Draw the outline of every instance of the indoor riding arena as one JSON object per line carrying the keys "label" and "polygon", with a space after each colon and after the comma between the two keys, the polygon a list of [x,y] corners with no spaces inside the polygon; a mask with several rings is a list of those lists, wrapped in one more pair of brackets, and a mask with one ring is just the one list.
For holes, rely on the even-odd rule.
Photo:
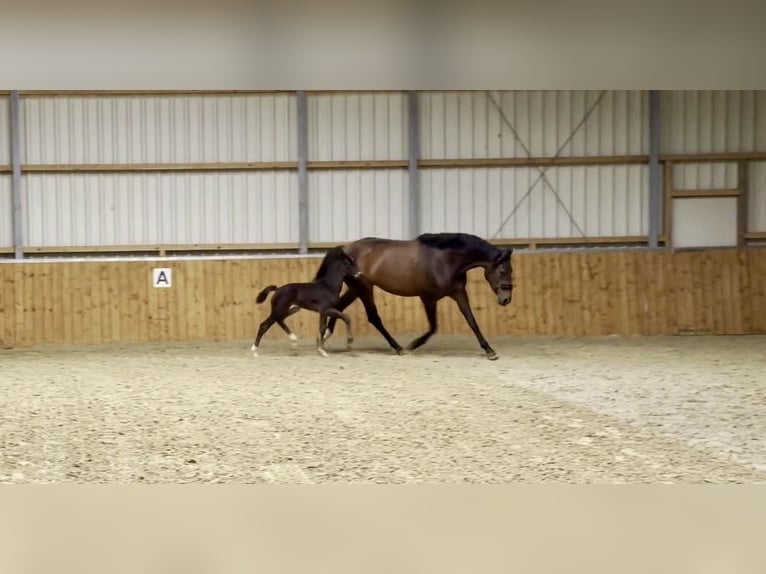
{"label": "indoor riding arena", "polygon": [[[9,92],[0,95],[0,482],[23,483],[764,483],[766,476],[766,91],[182,92]],[[267,285],[312,281],[327,250],[368,236],[404,240],[441,232],[474,234],[499,249],[511,249],[513,301],[502,307],[480,266],[468,271],[467,291],[476,325],[500,358],[489,361],[456,301],[447,296],[437,304],[437,332],[421,348],[398,355],[370,321],[359,299],[347,308],[355,339],[349,350],[342,320],[326,343],[327,358],[318,354],[319,314],[303,309],[286,320],[297,342],[275,324],[253,355],[250,347],[271,303],[256,304],[256,295]],[[375,302],[383,325],[403,347],[430,329],[422,301],[374,288]]]}

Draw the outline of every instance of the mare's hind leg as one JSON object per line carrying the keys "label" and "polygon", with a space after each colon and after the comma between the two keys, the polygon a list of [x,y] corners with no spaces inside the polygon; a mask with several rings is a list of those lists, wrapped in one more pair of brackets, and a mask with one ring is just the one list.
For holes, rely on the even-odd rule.
{"label": "mare's hind leg", "polygon": [[372,286],[364,284],[362,290],[358,292],[364,306],[369,321],[377,329],[390,345],[399,355],[403,354],[403,349],[384,327],[375,304]]}
{"label": "mare's hind leg", "polygon": [[[358,298],[359,296],[355,288],[348,287],[347,290],[340,299],[340,303],[335,308],[341,312],[342,312]],[[324,332],[323,337],[325,341],[333,334],[336,322],[338,318],[336,317],[330,317],[328,325]]]}
{"label": "mare's hind leg", "polygon": [[350,350],[354,340],[352,330],[351,321],[349,316],[341,312],[334,308],[330,308],[325,310],[325,314],[331,318],[330,320],[337,319],[341,319],[346,324],[347,336],[347,349]]}
{"label": "mare's hind leg", "polygon": [[429,328],[427,332],[416,339],[408,346],[408,350],[415,350],[424,344],[437,330],[437,301],[432,299],[421,297],[425,310],[429,324]]}

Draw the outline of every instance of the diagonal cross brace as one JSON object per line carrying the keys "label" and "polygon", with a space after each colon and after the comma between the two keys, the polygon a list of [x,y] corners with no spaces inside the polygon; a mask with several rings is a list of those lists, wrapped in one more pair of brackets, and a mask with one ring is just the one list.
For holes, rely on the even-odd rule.
{"label": "diagonal cross brace", "polygon": [[[522,197],[503,221],[498,229],[491,237],[495,239],[511,218],[530,194],[541,179],[544,182],[553,194],[558,204],[565,212],[570,220],[582,237],[586,235],[575,219],[571,212],[568,210],[555,189],[545,175],[545,172],[552,166],[537,167],[539,174]],[[583,117],[570,134],[561,145],[553,156],[553,160],[557,159],[576,134],[589,118],[592,113],[597,107],[603,99],[606,94],[606,90],[603,90],[587,110]],[[486,91],[488,98],[497,109],[501,118],[509,128],[516,141],[520,144],[528,158],[532,156],[530,151],[506,116],[501,107],[494,99],[489,91]]]}

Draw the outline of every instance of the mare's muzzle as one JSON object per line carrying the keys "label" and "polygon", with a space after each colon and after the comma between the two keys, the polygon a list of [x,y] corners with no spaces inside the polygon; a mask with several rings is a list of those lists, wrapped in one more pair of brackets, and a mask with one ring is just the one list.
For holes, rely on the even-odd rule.
{"label": "mare's muzzle", "polygon": [[496,292],[497,296],[498,302],[501,306],[506,306],[511,302],[512,298],[512,290],[513,288],[511,284],[501,284]]}

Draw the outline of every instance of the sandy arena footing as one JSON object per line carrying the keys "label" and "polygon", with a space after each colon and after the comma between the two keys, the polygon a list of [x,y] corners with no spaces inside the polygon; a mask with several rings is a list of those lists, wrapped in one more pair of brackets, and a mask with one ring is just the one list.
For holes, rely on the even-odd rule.
{"label": "sandy arena footing", "polygon": [[328,341],[329,358],[319,357],[311,340],[302,338],[294,349],[287,341],[264,340],[256,359],[249,352],[251,342],[81,347],[46,347],[0,351],[0,437],[0,481],[8,483],[171,483],[200,482],[241,483],[407,482],[451,483],[566,482],[570,483],[697,482],[766,482],[766,337],[615,337],[584,339],[516,337],[492,338],[501,360],[488,362],[472,337],[437,336],[415,353],[396,357],[381,338],[365,338],[347,353],[343,335]]}

